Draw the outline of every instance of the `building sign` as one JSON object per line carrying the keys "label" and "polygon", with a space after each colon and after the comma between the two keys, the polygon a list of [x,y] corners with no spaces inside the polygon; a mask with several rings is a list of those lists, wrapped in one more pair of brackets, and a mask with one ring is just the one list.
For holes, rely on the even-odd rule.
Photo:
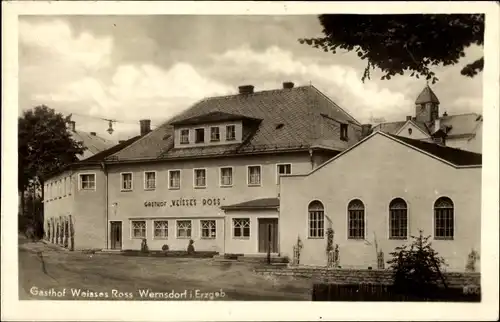
{"label": "building sign", "polygon": [[[221,198],[203,198],[199,199],[195,198],[182,198],[178,199],[175,199],[167,201],[144,201],[144,207],[186,207],[207,206],[221,206]],[[226,198],[222,198],[223,201]]]}

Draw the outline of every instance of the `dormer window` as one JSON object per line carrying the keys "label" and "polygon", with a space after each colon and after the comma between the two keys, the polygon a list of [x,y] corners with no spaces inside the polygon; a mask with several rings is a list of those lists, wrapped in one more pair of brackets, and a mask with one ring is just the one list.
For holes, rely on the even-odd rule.
{"label": "dormer window", "polygon": [[226,126],[226,141],[231,141],[236,140],[235,125],[230,125]]}
{"label": "dormer window", "polygon": [[341,123],[340,126],[340,139],[344,141],[347,141],[348,137],[348,129],[347,124],[343,123]]}
{"label": "dormer window", "polygon": [[203,143],[205,142],[204,129],[202,128],[198,129],[195,129],[195,143]]}
{"label": "dormer window", "polygon": [[219,127],[211,127],[210,130],[210,141],[213,142],[219,142],[220,140],[220,132]]}
{"label": "dormer window", "polygon": [[183,144],[189,144],[189,129],[182,129],[180,133],[181,133],[180,139],[180,143]]}

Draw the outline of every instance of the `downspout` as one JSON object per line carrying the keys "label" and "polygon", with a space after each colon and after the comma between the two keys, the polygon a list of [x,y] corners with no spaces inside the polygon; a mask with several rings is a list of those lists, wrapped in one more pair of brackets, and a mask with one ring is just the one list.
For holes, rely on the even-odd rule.
{"label": "downspout", "polygon": [[224,237],[223,244],[223,254],[227,253],[225,252],[226,246],[226,215],[225,210],[223,210],[224,214],[223,221]]}
{"label": "downspout", "polygon": [[313,170],[314,168],[313,153],[313,151],[311,147],[309,150],[310,161],[311,165],[311,169]]}
{"label": "downspout", "polygon": [[105,186],[105,248],[109,250],[109,235],[108,237],[109,231],[109,214],[108,204],[109,200],[108,191],[108,175],[106,166],[104,162],[101,162],[101,166],[103,170],[104,174]]}

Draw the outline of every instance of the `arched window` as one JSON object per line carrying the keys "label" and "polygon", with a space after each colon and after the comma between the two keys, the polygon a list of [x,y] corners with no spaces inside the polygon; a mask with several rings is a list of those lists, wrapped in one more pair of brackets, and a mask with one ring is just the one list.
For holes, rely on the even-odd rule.
{"label": "arched window", "polygon": [[309,238],[324,238],[324,208],[323,204],[319,201],[312,201],[309,205],[308,209],[309,217]]}
{"label": "arched window", "polygon": [[364,239],[365,235],[365,210],[364,205],[362,201],[358,199],[351,201],[348,206],[348,239]]}
{"label": "arched window", "polygon": [[434,205],[434,215],[435,237],[437,239],[453,239],[454,235],[454,208],[453,203],[451,199],[447,197],[442,197],[437,199]]}
{"label": "arched window", "polygon": [[394,198],[391,202],[389,206],[389,220],[390,230],[389,239],[407,239],[407,204],[403,199],[399,198]]}

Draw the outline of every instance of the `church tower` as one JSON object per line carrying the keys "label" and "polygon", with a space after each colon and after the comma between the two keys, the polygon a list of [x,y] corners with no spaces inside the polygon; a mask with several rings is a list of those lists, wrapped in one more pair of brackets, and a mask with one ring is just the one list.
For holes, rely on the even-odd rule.
{"label": "church tower", "polygon": [[418,96],[415,102],[415,117],[416,121],[428,123],[433,122],[439,118],[439,105],[440,103],[436,95],[429,86],[428,83]]}

